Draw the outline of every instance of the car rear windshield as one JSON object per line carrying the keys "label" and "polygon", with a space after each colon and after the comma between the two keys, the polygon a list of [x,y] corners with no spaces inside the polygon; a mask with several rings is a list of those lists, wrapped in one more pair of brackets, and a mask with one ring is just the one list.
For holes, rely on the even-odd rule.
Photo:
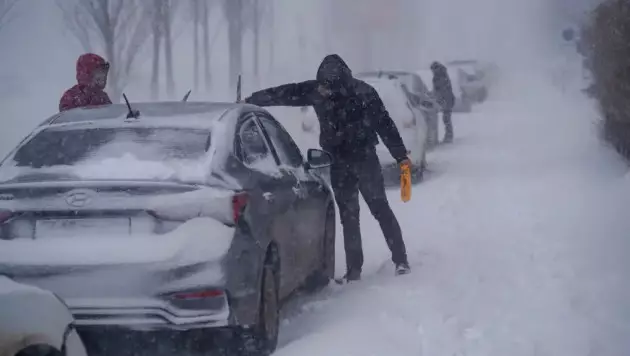
{"label": "car rear windshield", "polygon": [[[124,127],[120,128],[52,128],[41,131],[19,148],[10,160],[3,165],[2,170],[8,170],[7,166],[17,168],[23,173],[32,169],[50,173],[61,171],[65,173],[86,171],[73,169],[79,167],[91,167],[91,178],[100,179],[107,179],[111,177],[149,179],[150,171],[155,171],[158,165],[174,164],[181,165],[187,162],[194,162],[203,158],[210,144],[210,132],[206,130],[185,128]],[[94,173],[98,166],[100,173]]]}

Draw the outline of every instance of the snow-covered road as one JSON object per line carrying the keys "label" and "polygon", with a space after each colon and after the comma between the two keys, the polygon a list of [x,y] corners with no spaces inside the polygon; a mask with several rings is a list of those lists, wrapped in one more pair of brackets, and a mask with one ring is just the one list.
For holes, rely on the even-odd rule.
{"label": "snow-covered road", "polygon": [[[363,282],[343,287],[332,286],[318,295],[295,301],[287,306],[277,356],[348,356],[352,355],[449,356],[591,355],[604,356],[630,355],[630,217],[630,179],[624,176],[628,167],[596,139],[592,122],[595,117],[593,106],[579,96],[560,93],[543,80],[537,81],[524,74],[499,90],[492,101],[477,108],[474,114],[455,116],[456,142],[448,147],[441,147],[430,155],[431,178],[414,188],[412,202],[401,203],[398,191],[391,191],[390,199],[403,227],[413,271],[409,276],[393,277],[393,268],[388,264],[389,254],[377,224],[364,205],[362,212],[366,263]],[[344,258],[342,244],[338,237],[338,274],[343,274]]]}

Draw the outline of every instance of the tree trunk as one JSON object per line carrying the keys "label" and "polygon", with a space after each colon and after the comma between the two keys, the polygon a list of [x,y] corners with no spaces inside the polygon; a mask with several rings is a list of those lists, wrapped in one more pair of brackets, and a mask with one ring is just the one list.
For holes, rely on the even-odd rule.
{"label": "tree trunk", "polygon": [[151,89],[151,97],[154,101],[159,99],[159,73],[161,49],[161,34],[159,22],[159,18],[155,15],[153,26],[153,53],[152,66]]}
{"label": "tree trunk", "polygon": [[193,72],[194,88],[196,92],[199,87],[199,35],[200,17],[199,10],[200,12],[199,0],[193,0],[192,4],[193,18],[193,25],[194,29],[193,38],[194,43],[193,48],[193,65],[194,67]]}
{"label": "tree trunk", "polygon": [[105,42],[105,54],[106,58],[110,59],[111,67],[114,70],[110,70],[108,77],[108,85],[110,89],[110,98],[113,103],[119,103],[121,99],[122,93],[122,89],[120,85],[120,80],[121,68],[117,68],[118,65],[122,65],[122,63],[119,64],[118,57],[115,49],[114,38],[114,34],[112,29],[109,33],[104,34]]}
{"label": "tree trunk", "polygon": [[207,91],[211,89],[212,80],[210,64],[210,41],[209,16],[210,14],[208,0],[202,0],[202,4],[203,10],[202,9],[203,23],[203,34],[204,56],[204,75],[205,87]]}
{"label": "tree trunk", "polygon": [[253,27],[254,25],[253,32],[254,36],[253,45],[254,46],[253,50],[254,56],[253,60],[254,62],[253,64],[254,78],[256,86],[259,86],[260,82],[260,72],[259,74],[260,60],[259,52],[260,44],[260,35],[261,11],[258,0],[253,0],[254,22]]}
{"label": "tree trunk", "polygon": [[242,71],[242,37],[243,33],[242,18],[242,0],[227,0],[228,31],[229,53],[230,62],[229,66],[230,84],[231,89],[235,90],[238,76]]}
{"label": "tree trunk", "polygon": [[275,62],[274,64],[275,58],[275,28],[274,24],[275,18],[275,13],[274,0],[267,0],[270,1],[269,6],[269,16],[268,20],[269,26],[269,35],[268,33],[269,41],[269,67],[268,69],[270,73],[274,71]]}
{"label": "tree trunk", "polygon": [[172,4],[171,0],[164,0],[163,16],[165,47],[165,55],[167,90],[167,94],[170,99],[174,98],[175,90],[175,85],[173,69],[172,35],[171,25],[174,17]]}

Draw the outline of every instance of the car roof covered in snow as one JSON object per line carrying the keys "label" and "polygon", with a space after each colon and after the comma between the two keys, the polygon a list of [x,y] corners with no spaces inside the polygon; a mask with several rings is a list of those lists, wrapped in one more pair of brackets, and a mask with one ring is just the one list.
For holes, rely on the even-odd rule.
{"label": "car roof covered in snow", "polygon": [[237,115],[244,112],[261,109],[251,105],[234,103],[200,102],[149,102],[145,103],[131,103],[132,109],[140,112],[139,119],[127,119],[128,109],[126,104],[117,104],[88,108],[78,108],[59,113],[51,117],[39,126],[83,124],[88,123],[109,125],[131,121],[135,121],[139,124],[209,128],[218,120],[226,116],[227,112],[233,112]]}
{"label": "car roof covered in snow", "polygon": [[360,72],[355,75],[355,77],[359,78],[372,77],[376,77],[399,76],[417,76],[419,77],[417,73],[407,71],[399,70],[380,70],[376,71],[372,71]]}

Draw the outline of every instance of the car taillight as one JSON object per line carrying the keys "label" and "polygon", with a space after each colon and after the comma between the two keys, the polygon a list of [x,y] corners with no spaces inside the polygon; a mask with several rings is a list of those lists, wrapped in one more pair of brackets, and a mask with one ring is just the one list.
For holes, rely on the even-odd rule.
{"label": "car taillight", "polygon": [[197,291],[193,292],[179,293],[172,295],[173,299],[185,300],[198,299],[211,298],[220,297],[224,295],[224,291],[216,289],[218,290],[209,290]]}
{"label": "car taillight", "polygon": [[232,198],[232,207],[233,219],[234,223],[237,223],[244,211],[248,201],[248,195],[245,193],[236,193]]}
{"label": "car taillight", "polygon": [[6,222],[11,219],[14,215],[15,214],[11,211],[5,210],[0,210],[0,224],[2,224]]}

